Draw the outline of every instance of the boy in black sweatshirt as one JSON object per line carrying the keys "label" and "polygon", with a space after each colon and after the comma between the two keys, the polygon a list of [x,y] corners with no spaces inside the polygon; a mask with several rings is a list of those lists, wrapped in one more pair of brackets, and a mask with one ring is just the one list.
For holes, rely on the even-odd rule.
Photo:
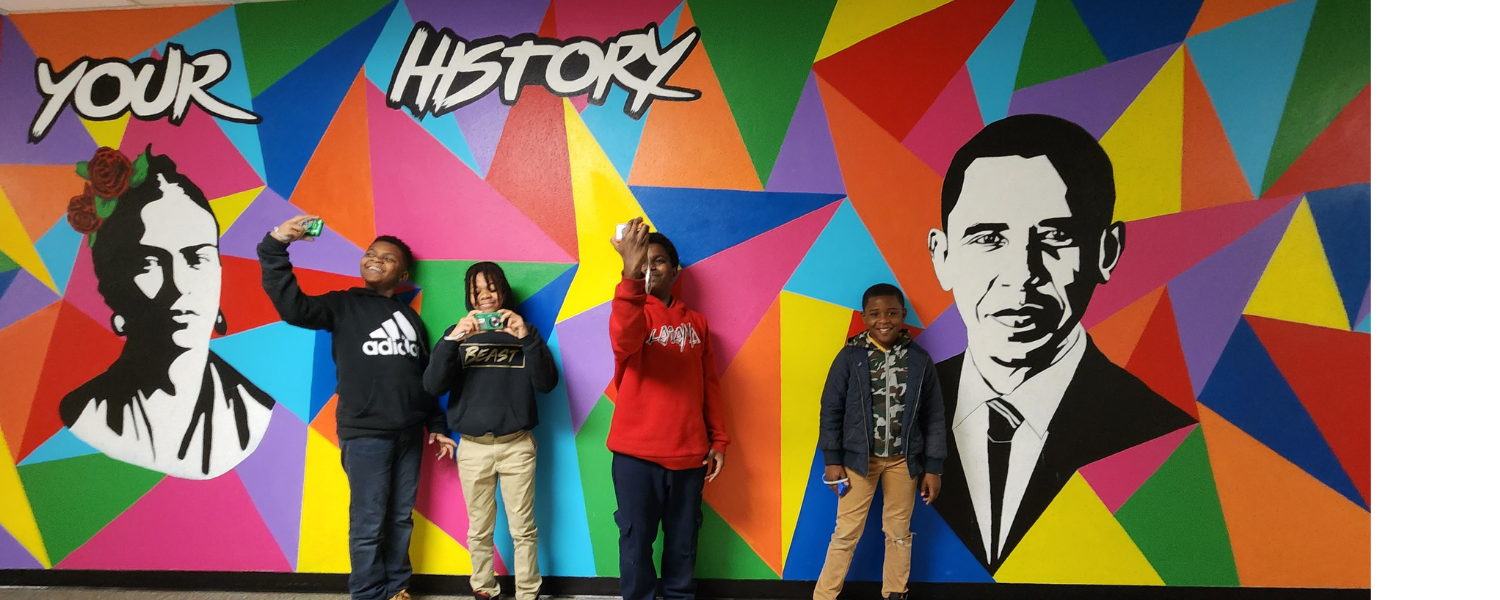
{"label": "boy in black sweatshirt", "polygon": [[273,229],[257,247],[265,290],[282,319],[293,326],[332,331],[338,398],[336,417],[341,459],[350,487],[350,592],[353,600],[410,600],[406,587],[412,571],[408,555],[421,462],[423,427],[428,431],[428,443],[440,443],[439,458],[452,453],[456,445],[448,436],[444,417],[434,397],[423,390],[422,377],[428,359],[426,330],[414,309],[394,297],[398,285],[407,279],[413,258],[410,249],[398,238],[382,235],[371,244],[360,263],[364,287],[307,297],[297,285],[287,246],[306,237],[304,225],[317,216],[299,215]]}
{"label": "boy in black sweatshirt", "polygon": [[[533,514],[537,446],[531,431],[538,423],[535,392],[550,392],[557,384],[559,374],[545,342],[514,310],[516,302],[502,268],[491,261],[472,264],[465,276],[466,307],[470,312],[447,331],[435,347],[423,381],[426,391],[434,396],[450,391],[448,411],[453,429],[463,435],[456,461],[469,515],[468,545],[471,555],[471,588],[477,600],[499,597],[500,591],[493,569],[497,478],[503,498],[514,548],[514,569],[517,600],[535,600],[541,583],[536,556],[536,529]],[[505,322],[502,330],[481,330],[477,313],[500,313]]]}

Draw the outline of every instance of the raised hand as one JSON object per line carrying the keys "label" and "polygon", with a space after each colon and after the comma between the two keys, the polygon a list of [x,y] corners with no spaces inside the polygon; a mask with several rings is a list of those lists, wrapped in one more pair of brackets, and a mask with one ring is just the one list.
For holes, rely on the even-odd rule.
{"label": "raised hand", "polygon": [[505,323],[505,327],[501,330],[519,339],[525,338],[530,332],[530,328],[519,314],[513,311],[502,309],[500,313]]}
{"label": "raised hand", "polygon": [[611,238],[611,243],[622,258],[624,267],[622,273],[623,278],[638,279],[643,277],[647,259],[647,254],[649,243],[650,226],[645,224],[643,218],[637,217],[626,223],[622,238]]}
{"label": "raised hand", "polygon": [[481,330],[478,320],[473,316],[481,312],[477,310],[471,310],[468,314],[459,320],[448,337],[455,340],[461,340]]}
{"label": "raised hand", "polygon": [[274,238],[284,243],[289,243],[300,240],[306,239],[310,240],[315,238],[306,235],[306,231],[305,224],[309,221],[320,218],[315,215],[298,215],[277,226],[271,233]]}

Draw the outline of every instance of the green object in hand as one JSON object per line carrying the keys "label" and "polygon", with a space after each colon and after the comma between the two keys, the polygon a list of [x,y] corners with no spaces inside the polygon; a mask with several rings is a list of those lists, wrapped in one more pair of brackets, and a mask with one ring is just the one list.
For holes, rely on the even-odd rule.
{"label": "green object in hand", "polygon": [[324,223],[322,219],[313,219],[304,223],[304,231],[307,236],[316,237],[320,236],[322,232]]}
{"label": "green object in hand", "polygon": [[505,319],[501,313],[497,312],[488,312],[484,313],[478,313],[473,316],[478,321],[480,330],[485,331],[493,331],[505,329],[506,323]]}

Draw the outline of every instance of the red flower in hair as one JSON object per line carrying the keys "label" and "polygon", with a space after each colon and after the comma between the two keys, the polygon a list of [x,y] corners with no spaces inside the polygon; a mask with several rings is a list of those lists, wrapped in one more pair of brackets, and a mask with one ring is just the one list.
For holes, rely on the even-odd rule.
{"label": "red flower in hair", "polygon": [[82,194],[71,199],[68,206],[67,219],[71,227],[80,233],[86,235],[91,234],[98,230],[103,223],[103,219],[98,216],[95,204],[96,191],[91,184],[86,183]]}
{"label": "red flower in hair", "polygon": [[129,189],[132,172],[132,162],[122,153],[112,148],[100,147],[87,165],[88,178],[96,193],[103,198],[116,198]]}

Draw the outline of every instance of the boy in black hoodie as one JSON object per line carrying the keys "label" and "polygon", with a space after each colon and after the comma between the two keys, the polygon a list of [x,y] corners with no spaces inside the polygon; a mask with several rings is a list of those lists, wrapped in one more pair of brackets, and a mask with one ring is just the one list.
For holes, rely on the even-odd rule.
{"label": "boy in black hoodie", "polygon": [[[514,546],[514,569],[517,600],[535,600],[541,583],[536,556],[537,535],[533,514],[537,446],[531,431],[538,423],[535,392],[549,393],[557,384],[559,372],[542,337],[514,311],[517,302],[501,267],[492,261],[472,264],[465,276],[466,308],[471,312],[447,330],[435,347],[423,381],[426,392],[435,395],[450,392],[448,407],[452,427],[463,436],[457,462],[469,516],[468,545],[471,555],[471,588],[477,600],[499,597],[500,591],[493,569],[497,478]],[[476,313],[500,313],[504,320],[503,330],[481,330]]]}
{"label": "boy in black hoodie", "polygon": [[307,297],[297,285],[287,245],[306,238],[304,224],[318,217],[300,214],[272,230],[257,247],[265,290],[282,319],[293,326],[332,331],[338,398],[336,418],[342,463],[350,484],[350,590],[353,600],[410,600],[406,588],[411,572],[408,550],[413,528],[412,515],[420,473],[423,427],[428,431],[428,443],[440,443],[439,457],[451,454],[457,445],[448,437],[444,417],[434,397],[423,390],[422,377],[428,358],[426,330],[414,309],[394,297],[398,285],[407,279],[413,258],[410,249],[398,238],[382,235],[371,244],[360,263],[364,287]]}

